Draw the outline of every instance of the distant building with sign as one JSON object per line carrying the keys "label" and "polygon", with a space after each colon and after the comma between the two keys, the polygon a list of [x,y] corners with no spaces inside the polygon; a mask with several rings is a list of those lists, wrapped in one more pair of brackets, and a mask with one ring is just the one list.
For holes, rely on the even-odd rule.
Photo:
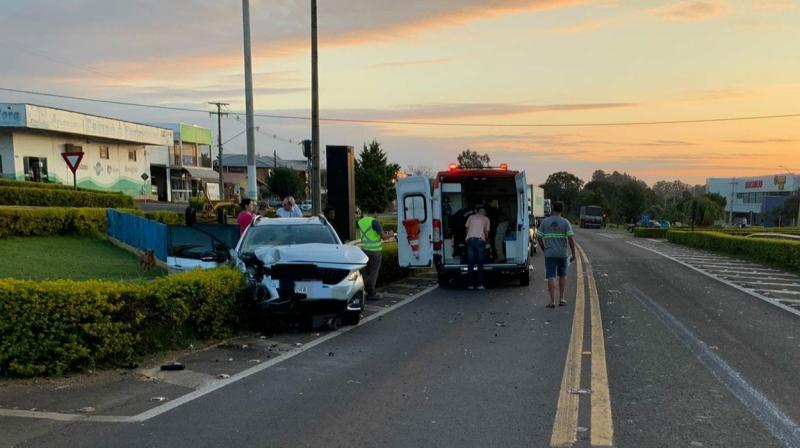
{"label": "distant building with sign", "polygon": [[212,169],[212,162],[216,157],[212,152],[212,130],[200,126],[181,123],[157,123],[156,126],[172,130],[173,141],[164,146],[151,146],[147,149],[152,155],[149,168],[152,176],[153,194],[157,196],[159,201],[174,202],[187,202],[191,196],[201,196],[207,189],[210,199],[215,200],[220,199],[219,184],[219,173]]}
{"label": "distant building with sign", "polygon": [[133,196],[144,197],[151,195],[150,159],[146,147],[150,145],[161,146],[173,145],[173,132],[169,129],[59,109],[28,104],[0,103],[0,173],[3,178],[37,182],[54,182],[72,185],[73,181],[72,173],[61,154],[67,152],[83,153],[76,175],[77,186],[96,190],[122,192]]}
{"label": "distant building with sign", "polygon": [[764,223],[764,212],[780,204],[794,192],[800,189],[800,176],[787,173],[763,176],[728,178],[709,178],[706,182],[707,192],[716,193],[727,199],[726,212],[726,219],[735,224],[747,220],[748,224],[759,225]]}

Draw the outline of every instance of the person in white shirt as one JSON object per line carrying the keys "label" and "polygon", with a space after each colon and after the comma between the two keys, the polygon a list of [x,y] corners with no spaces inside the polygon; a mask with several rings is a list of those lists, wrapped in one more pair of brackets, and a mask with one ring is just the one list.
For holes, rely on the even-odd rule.
{"label": "person in white shirt", "polygon": [[295,200],[292,196],[288,196],[283,200],[282,207],[277,210],[276,213],[277,216],[282,218],[295,217],[302,217],[303,215],[302,211],[296,204]]}

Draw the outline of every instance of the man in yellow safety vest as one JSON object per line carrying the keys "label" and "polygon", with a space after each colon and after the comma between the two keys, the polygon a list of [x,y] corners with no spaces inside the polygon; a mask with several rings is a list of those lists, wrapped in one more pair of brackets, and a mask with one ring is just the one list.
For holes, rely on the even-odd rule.
{"label": "man in yellow safety vest", "polygon": [[382,258],[383,240],[391,237],[391,234],[384,232],[380,223],[377,217],[381,211],[375,210],[371,210],[368,216],[363,217],[357,221],[357,225],[361,240],[361,247],[367,256],[368,262],[365,271],[365,280],[366,300],[376,300],[379,298],[375,291],[375,287],[378,277]]}

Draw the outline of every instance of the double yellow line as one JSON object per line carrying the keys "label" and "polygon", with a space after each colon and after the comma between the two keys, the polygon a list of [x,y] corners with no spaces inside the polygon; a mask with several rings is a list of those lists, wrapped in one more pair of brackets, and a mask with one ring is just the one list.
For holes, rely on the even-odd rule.
{"label": "double yellow line", "polygon": [[[559,396],[550,444],[551,447],[571,447],[577,440],[579,409],[581,397],[585,397],[590,400],[590,442],[593,447],[613,447],[613,428],[602,322],[599,305],[599,298],[591,266],[582,248],[578,247],[579,256],[577,260],[577,290],[571,336]],[[583,352],[584,343],[586,284],[588,284],[590,315],[591,352]],[[591,382],[588,395],[581,387],[581,372],[584,356],[590,356]]]}

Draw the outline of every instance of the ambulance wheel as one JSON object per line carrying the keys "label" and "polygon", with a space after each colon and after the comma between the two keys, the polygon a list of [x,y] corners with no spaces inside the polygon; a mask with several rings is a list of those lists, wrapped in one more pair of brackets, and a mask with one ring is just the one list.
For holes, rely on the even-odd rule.
{"label": "ambulance wheel", "polygon": [[520,274],[519,275],[519,285],[523,287],[529,286],[530,284],[530,272],[527,270]]}
{"label": "ambulance wheel", "polygon": [[447,275],[442,273],[437,274],[438,285],[441,287],[448,287],[450,284],[450,280],[451,280],[450,276]]}

